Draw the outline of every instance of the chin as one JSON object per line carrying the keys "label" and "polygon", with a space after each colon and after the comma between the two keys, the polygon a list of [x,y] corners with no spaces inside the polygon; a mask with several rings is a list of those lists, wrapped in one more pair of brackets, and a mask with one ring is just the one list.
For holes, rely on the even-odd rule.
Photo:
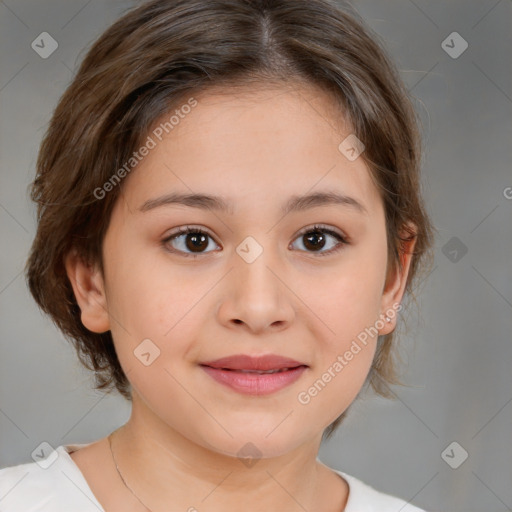
{"label": "chin", "polygon": [[[212,439],[211,432],[203,438],[202,446],[218,453],[239,459],[249,467],[258,460],[283,456],[293,451],[306,442],[310,442],[316,437],[314,433],[308,437],[306,430],[298,425],[288,425],[287,429],[282,422],[283,418],[276,422],[272,422],[272,428],[268,427],[267,422],[256,424],[251,428],[245,425],[225,425],[232,438],[223,431]],[[318,429],[318,438],[323,430]]]}

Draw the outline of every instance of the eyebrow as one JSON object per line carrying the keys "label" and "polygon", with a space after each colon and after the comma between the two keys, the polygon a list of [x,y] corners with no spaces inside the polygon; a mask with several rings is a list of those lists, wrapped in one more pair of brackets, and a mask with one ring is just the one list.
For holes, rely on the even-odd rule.
{"label": "eyebrow", "polygon": [[[233,203],[223,197],[197,193],[189,194],[175,193],[171,193],[145,201],[138,211],[145,212],[163,206],[177,204],[206,210],[223,212],[233,214]],[[300,196],[295,195],[290,197],[288,201],[284,203],[281,210],[284,215],[293,212],[298,212],[320,206],[339,205],[350,208],[359,213],[368,215],[368,211],[364,205],[354,198],[337,192],[329,191],[318,192]]]}

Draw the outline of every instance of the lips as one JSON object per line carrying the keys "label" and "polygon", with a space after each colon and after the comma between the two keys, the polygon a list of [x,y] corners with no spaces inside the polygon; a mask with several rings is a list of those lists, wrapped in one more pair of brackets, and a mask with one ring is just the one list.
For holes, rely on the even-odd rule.
{"label": "lips", "polygon": [[255,357],[244,355],[236,355],[200,364],[202,369],[217,382],[241,394],[256,395],[267,395],[278,391],[290,385],[301,377],[308,365],[292,359],[274,355],[270,355]]}
{"label": "lips", "polygon": [[212,368],[251,373],[273,373],[307,365],[301,362],[288,358],[276,355],[255,356],[257,357],[245,355],[236,355],[202,363],[203,366],[207,366]]}

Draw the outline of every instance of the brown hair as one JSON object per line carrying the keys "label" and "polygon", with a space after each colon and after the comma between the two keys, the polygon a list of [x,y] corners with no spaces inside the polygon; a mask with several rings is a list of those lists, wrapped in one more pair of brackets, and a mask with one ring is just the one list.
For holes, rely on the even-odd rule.
{"label": "brown hair", "polygon": [[[362,155],[381,194],[385,210],[388,247],[388,273],[400,268],[404,241],[417,237],[405,292],[411,294],[413,280],[425,266],[432,247],[433,229],[423,205],[420,192],[421,138],[413,105],[397,71],[376,36],[349,6],[344,8],[328,0],[152,0],[132,9],[105,31],[87,53],[77,73],[57,105],[40,148],[31,196],[38,206],[38,229],[26,267],[29,288],[39,306],[50,316],[74,346],[83,365],[96,373],[96,389],[110,390],[113,386],[130,401],[130,386],[116,356],[111,333],[93,333],[82,325],[79,308],[64,267],[64,256],[73,248],[85,261],[102,266],[102,241],[122,182],[99,200],[94,191],[102,187],[130,158],[156,120],[190,96],[213,86],[231,88],[234,84],[308,83],[327,91],[365,148]],[[386,384],[399,383],[396,372],[394,332],[380,337],[367,381],[379,395],[390,397]],[[347,410],[323,432],[328,438],[344,417]],[[412,221],[416,232],[406,228]]]}

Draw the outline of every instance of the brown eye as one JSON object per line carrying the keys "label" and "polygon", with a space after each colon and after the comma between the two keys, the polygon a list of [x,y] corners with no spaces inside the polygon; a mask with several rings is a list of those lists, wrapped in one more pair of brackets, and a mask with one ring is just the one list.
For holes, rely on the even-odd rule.
{"label": "brown eye", "polygon": [[170,244],[172,252],[176,252],[183,253],[184,256],[190,256],[194,257],[201,254],[207,253],[212,251],[206,251],[210,244],[210,239],[213,240],[209,234],[198,228],[187,227],[181,229],[177,232],[166,238],[163,242],[167,248]]}
{"label": "brown eye", "polygon": [[201,233],[190,233],[185,235],[185,246],[193,252],[198,251],[196,252],[201,252],[208,247],[208,236]]}
{"label": "brown eye", "polygon": [[[180,229],[175,233],[163,240],[163,244],[169,251],[193,258],[213,251],[208,249],[213,238],[206,232],[198,228],[188,226]],[[304,252],[315,253],[319,256],[329,255],[339,250],[348,243],[345,237],[333,230],[320,226],[315,226],[312,228],[308,228],[298,235],[297,240],[301,241],[303,248],[298,248]]]}
{"label": "brown eye", "polygon": [[326,242],[326,237],[325,233],[318,231],[314,231],[303,235],[304,246],[310,250],[314,250],[321,249],[325,246]]}
{"label": "brown eye", "polygon": [[[347,240],[340,234],[330,229],[319,226],[314,226],[313,228],[309,228],[300,233],[296,240],[301,241],[305,251],[316,253],[321,256],[333,253],[342,248],[342,246],[348,244]],[[333,238],[338,240],[337,244],[330,241]],[[328,250],[322,250],[327,246]]]}

